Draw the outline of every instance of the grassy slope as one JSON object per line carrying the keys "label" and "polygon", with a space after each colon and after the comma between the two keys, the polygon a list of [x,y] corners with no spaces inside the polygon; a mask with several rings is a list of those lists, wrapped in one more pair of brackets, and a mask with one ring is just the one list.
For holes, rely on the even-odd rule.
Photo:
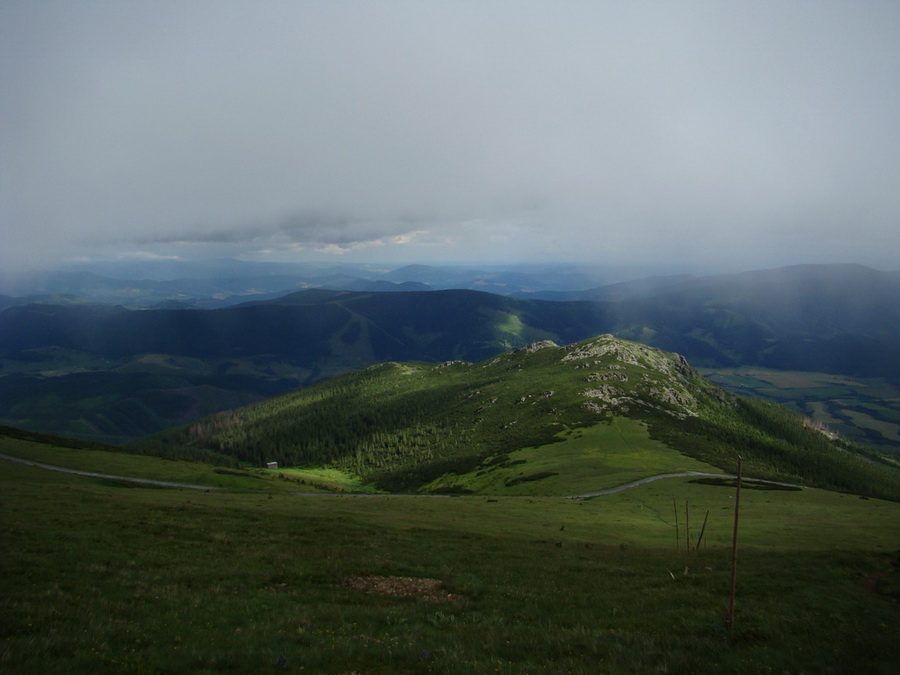
{"label": "grassy slope", "polygon": [[[0,453],[41,463],[76,470],[145,479],[166,481],[238,490],[277,492],[317,491],[331,488],[331,482],[312,475],[293,476],[277,472],[219,467],[196,461],[179,461],[149,456],[141,456],[123,453],[112,449],[107,450],[78,447],[62,447],[44,442],[0,435]],[[5,460],[0,466],[6,471],[12,465]]]}
{"label": "grassy slope", "polygon": [[605,336],[560,348],[553,345],[515,350],[478,364],[384,364],[158,435],[148,447],[158,453],[201,451],[226,454],[258,466],[271,459],[292,466],[337,468],[389,491],[442,490],[513,493],[567,494],[628,479],[679,470],[734,471],[736,454],[742,454],[749,475],[894,498],[900,497],[900,478],[886,465],[875,465],[850,449],[838,447],[822,434],[803,425],[801,418],[781,408],[752,400],[731,398],[697,374],[679,357],[637,344]]}
{"label": "grassy slope", "polygon": [[[732,490],[675,479],[584,502],[554,498],[320,498],[258,493],[194,492],[128,487],[6,463],[0,472],[0,539],[6,553],[0,559],[0,669],[9,673],[151,672],[272,673],[281,655],[287,672],[445,673],[854,672],[891,673],[900,655],[895,638],[899,607],[885,596],[898,586],[890,555],[900,541],[900,505],[811,489],[798,492],[744,490],[736,629],[730,635],[722,625],[727,602]],[[443,597],[395,597],[354,589],[349,580],[370,575],[440,579]],[[710,513],[703,550],[676,552],[673,503],[690,505],[694,533],[706,510]],[[170,461],[170,480],[189,472]]]}
{"label": "grassy slope", "polygon": [[717,473],[722,471],[716,467],[693,459],[650,437],[645,424],[628,418],[616,417],[610,423],[569,430],[560,434],[563,439],[550,444],[508,452],[502,461],[462,475],[448,473],[425,486],[425,490],[441,491],[457,486],[481,494],[559,495],[580,494],[625,484],[634,480],[663,473],[694,471]]}

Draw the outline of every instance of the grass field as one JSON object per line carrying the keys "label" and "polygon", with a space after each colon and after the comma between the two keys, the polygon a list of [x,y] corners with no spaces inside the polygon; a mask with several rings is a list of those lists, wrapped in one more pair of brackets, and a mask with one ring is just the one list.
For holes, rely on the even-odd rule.
{"label": "grass field", "polygon": [[685,456],[650,437],[645,424],[633,419],[618,417],[606,424],[568,430],[560,433],[560,441],[547,445],[510,452],[484,469],[460,476],[451,474],[441,477],[425,488],[435,490],[456,486],[482,494],[525,495],[555,495],[580,494],[621,485],[655,474],[690,471],[721,473],[721,469]]}
{"label": "grass field", "polygon": [[[124,455],[114,471],[101,455],[18,442],[17,454],[52,463],[175,480],[235,480],[236,491],[157,489],[71,475],[5,462],[0,463],[0,670],[4,673],[784,673],[894,673],[900,654],[896,638],[900,622],[900,504],[811,489],[796,491],[745,489],[742,495],[737,611],[734,631],[725,630],[734,489],[679,479],[660,481],[624,492],[585,501],[548,497],[305,497],[286,493],[294,483],[217,473],[213,467]],[[686,552],[685,504],[689,505],[694,544],[705,514],[710,513],[700,550]]]}
{"label": "grass field", "polygon": [[137,478],[203,485],[234,490],[263,490],[274,492],[320,492],[328,481],[320,481],[314,476],[292,475],[288,472],[278,472],[248,469],[228,469],[199,462],[177,461],[150,456],[135,455],[114,451],[60,447],[40,442],[10,438],[0,435],[0,453],[31,460],[45,464],[84,471],[127,476]]}

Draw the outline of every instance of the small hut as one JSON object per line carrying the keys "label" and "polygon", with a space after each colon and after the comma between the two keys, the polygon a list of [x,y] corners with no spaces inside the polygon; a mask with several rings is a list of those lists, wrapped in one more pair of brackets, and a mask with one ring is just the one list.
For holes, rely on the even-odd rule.
{"label": "small hut", "polygon": [[268,469],[278,469],[278,463],[274,461],[270,461],[272,462],[267,462],[266,467]]}

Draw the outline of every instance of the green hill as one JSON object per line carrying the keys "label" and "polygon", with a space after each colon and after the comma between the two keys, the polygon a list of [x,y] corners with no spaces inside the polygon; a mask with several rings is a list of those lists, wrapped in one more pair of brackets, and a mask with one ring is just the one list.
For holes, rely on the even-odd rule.
{"label": "green hill", "polygon": [[731,396],[700,376],[683,357],[606,335],[562,347],[544,340],[475,364],[455,360],[441,364],[384,363],[240,409],[221,413],[152,437],[142,446],[154,452],[176,456],[216,453],[259,466],[271,460],[287,466],[336,468],[360,478],[377,488],[393,491],[477,492],[491,494],[575,494],[669,471],[733,472],[738,453],[744,458],[747,472],[759,478],[786,481],[895,499],[900,498],[900,480],[888,461],[852,448],[807,425],[801,416],[768,402]]}
{"label": "green hill", "polygon": [[253,303],[219,310],[128,310],[106,306],[67,307],[48,305],[13,307],[0,314],[0,424],[114,443],[136,438],[222,410],[244,404],[380,362],[413,360],[439,362],[449,359],[479,360],[545,338],[568,342],[605,331],[603,312],[588,303],[552,303],[512,299],[473,291],[414,293],[358,293],[316,290],[293,294],[272,302]]}

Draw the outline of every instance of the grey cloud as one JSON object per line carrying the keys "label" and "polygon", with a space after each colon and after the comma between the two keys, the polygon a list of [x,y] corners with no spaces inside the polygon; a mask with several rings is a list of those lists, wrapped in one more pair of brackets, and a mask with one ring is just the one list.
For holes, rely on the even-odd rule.
{"label": "grey cloud", "polygon": [[898,266],[889,242],[900,218],[900,91],[895,81],[900,68],[900,5],[894,2],[620,2],[267,2],[167,0],[128,3],[6,0],[0,11],[0,87],[0,221],[4,242],[0,265],[89,254],[102,245],[137,243],[169,254],[171,246],[331,250],[383,243],[378,255],[455,259],[496,256],[569,260],[737,259],[748,266],[851,260],[881,267]]}
{"label": "grey cloud", "polygon": [[[405,215],[385,221],[374,221],[342,215],[306,213],[296,214],[268,224],[258,223],[227,227],[185,228],[175,231],[130,235],[124,233],[116,239],[117,243],[142,245],[167,244],[256,244],[266,241],[282,244],[323,245],[331,244],[341,246],[361,244],[386,238],[407,235],[420,229],[432,221],[422,218]],[[101,243],[101,239],[93,238],[86,241],[94,245]]]}

